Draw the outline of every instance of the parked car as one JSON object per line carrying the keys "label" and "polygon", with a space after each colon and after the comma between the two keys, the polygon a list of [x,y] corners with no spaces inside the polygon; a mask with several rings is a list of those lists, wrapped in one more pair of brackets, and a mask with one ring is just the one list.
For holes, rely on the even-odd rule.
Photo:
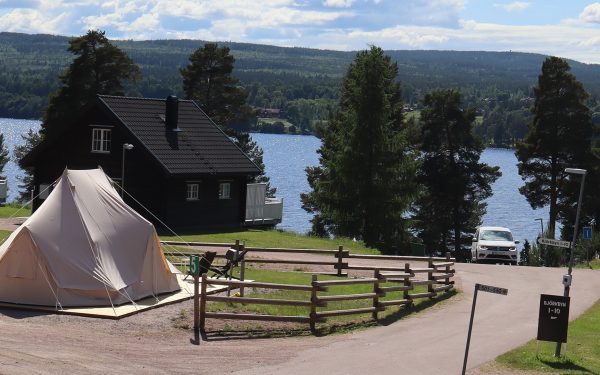
{"label": "parked car", "polygon": [[472,240],[471,253],[471,259],[473,263],[482,263],[486,262],[493,263],[503,263],[517,265],[517,251],[516,246],[520,241],[514,240],[510,229],[502,227],[483,226],[478,228]]}

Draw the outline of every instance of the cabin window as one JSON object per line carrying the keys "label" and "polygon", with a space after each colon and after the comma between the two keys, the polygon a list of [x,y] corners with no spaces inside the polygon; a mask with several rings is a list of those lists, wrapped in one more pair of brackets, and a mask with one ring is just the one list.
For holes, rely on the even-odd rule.
{"label": "cabin window", "polygon": [[220,182],[219,185],[219,199],[230,199],[231,197],[231,183],[229,182]]}
{"label": "cabin window", "polygon": [[99,153],[109,153],[111,149],[111,129],[93,128],[92,131],[92,152]]}
{"label": "cabin window", "polygon": [[197,183],[188,183],[187,186],[187,200],[198,200],[199,198],[199,184]]}

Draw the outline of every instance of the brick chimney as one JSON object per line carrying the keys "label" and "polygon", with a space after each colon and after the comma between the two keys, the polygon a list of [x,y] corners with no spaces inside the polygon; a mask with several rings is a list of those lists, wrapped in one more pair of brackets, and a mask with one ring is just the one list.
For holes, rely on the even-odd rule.
{"label": "brick chimney", "polygon": [[166,98],[165,122],[166,129],[173,131],[181,131],[178,127],[178,97],[171,95]]}

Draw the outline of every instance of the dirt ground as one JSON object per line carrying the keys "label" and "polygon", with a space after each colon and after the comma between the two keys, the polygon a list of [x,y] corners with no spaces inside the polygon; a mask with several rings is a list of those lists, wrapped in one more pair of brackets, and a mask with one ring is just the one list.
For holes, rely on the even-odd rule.
{"label": "dirt ground", "polygon": [[[535,334],[539,293],[562,294],[561,276],[565,270],[471,264],[458,264],[456,282],[463,293],[434,307],[391,324],[344,334],[274,338],[260,338],[243,333],[223,335],[219,332],[230,322],[207,320],[208,333],[205,338],[195,337],[191,325],[192,302],[188,301],[148,311],[116,321],[4,309],[0,310],[0,374],[46,374],[67,373],[104,374],[108,373],[153,374],[189,373],[202,374],[227,373],[254,374],[360,374],[365,373],[444,374],[459,373],[461,368],[474,282],[509,288],[509,296],[480,295],[469,359],[469,374],[487,374],[504,375],[503,370],[486,364],[498,355],[533,338]],[[600,298],[600,272],[588,270],[575,270],[572,293],[571,320]],[[323,259],[313,255],[293,255],[303,259]],[[353,260],[351,264],[365,264],[373,261]],[[269,254],[269,258],[283,255]]]}

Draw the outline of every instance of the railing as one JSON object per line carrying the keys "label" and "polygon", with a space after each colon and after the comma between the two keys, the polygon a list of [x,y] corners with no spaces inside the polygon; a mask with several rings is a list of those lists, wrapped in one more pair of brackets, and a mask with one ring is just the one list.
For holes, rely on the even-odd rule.
{"label": "railing", "polygon": [[[295,264],[297,265],[330,266],[333,268],[332,272],[313,272],[320,274],[329,274],[339,276],[347,276],[346,270],[373,270],[377,268],[381,271],[402,271],[403,267],[390,267],[349,264],[349,260],[355,259],[395,261],[403,262],[412,261],[427,261],[430,259],[433,261],[454,261],[455,258],[406,256],[351,254],[340,245],[337,250],[327,249],[308,249],[274,248],[246,247],[238,241],[234,243],[214,243],[192,242],[168,241],[162,241],[163,244],[179,246],[213,247],[230,248],[238,249],[240,251],[247,248],[248,252],[241,265],[241,273],[245,263]],[[333,257],[331,260],[294,260],[259,258],[252,258],[252,255],[260,253],[303,254],[318,254]],[[165,252],[165,255],[173,257],[185,257],[184,262],[189,255],[199,253],[181,252]]]}
{"label": "railing", "polygon": [[[428,266],[424,268],[411,268],[409,263],[405,263],[400,272],[386,272],[379,267],[373,268],[373,278],[366,278],[331,280],[318,280],[318,275],[313,273],[311,285],[301,285],[279,284],[237,280],[209,279],[206,274],[202,275],[200,292],[196,299],[200,300],[199,306],[195,311],[195,329],[204,331],[206,318],[270,321],[297,322],[309,324],[311,331],[315,332],[317,322],[324,322],[329,318],[339,316],[357,314],[371,314],[373,319],[377,320],[379,313],[391,306],[412,305],[415,299],[424,298],[433,298],[442,292],[448,293],[453,287],[454,281],[449,280],[454,276],[454,270],[450,267],[454,265],[448,252],[445,262],[435,262],[432,258],[428,258]],[[308,307],[309,312],[307,316],[301,315],[267,315],[247,313],[206,312],[206,302],[218,302],[248,304],[261,304]],[[206,294],[206,284],[227,286],[229,288],[259,288],[310,292],[310,300],[299,300],[218,296]],[[372,284],[372,292],[340,295],[321,295],[331,287],[349,285],[354,284]],[[372,300],[371,306],[358,308],[333,310],[322,310],[329,302],[364,300]],[[385,293],[402,292],[402,299],[390,300],[380,300],[387,295]],[[427,292],[414,293],[415,287],[427,285]],[[427,279],[417,279],[414,275],[427,273]],[[398,284],[386,287],[381,284]]]}

